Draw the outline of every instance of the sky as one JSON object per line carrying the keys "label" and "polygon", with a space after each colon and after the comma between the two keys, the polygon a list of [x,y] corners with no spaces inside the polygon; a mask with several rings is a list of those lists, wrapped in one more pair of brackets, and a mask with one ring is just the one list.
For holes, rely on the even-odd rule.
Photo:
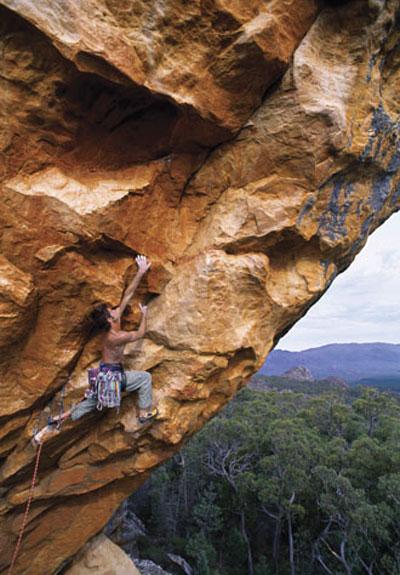
{"label": "sky", "polygon": [[370,236],[365,246],[347,270],[337,277],[323,296],[295,326],[278,343],[277,348],[293,351],[303,350],[331,343],[370,342],[381,342],[400,343],[400,212],[393,215]]}

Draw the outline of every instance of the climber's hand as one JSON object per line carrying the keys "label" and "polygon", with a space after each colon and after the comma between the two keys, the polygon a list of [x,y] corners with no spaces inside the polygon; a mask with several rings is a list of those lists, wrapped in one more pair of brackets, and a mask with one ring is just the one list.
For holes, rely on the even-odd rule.
{"label": "climber's hand", "polygon": [[143,316],[147,316],[148,311],[148,307],[144,305],[140,304],[139,303],[139,307],[141,312]]}
{"label": "climber's hand", "polygon": [[150,268],[151,264],[147,258],[145,257],[147,256],[138,255],[135,259],[138,266],[138,272],[142,275],[144,275],[149,268]]}

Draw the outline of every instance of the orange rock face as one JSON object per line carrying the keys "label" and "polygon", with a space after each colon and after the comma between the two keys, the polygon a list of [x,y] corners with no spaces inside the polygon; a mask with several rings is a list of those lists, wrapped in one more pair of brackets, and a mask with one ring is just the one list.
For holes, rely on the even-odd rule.
{"label": "orange rock face", "polygon": [[152,269],[137,292],[125,328],[136,326],[138,301],[149,301],[149,329],[144,341],[126,348],[126,368],[151,370],[161,418],[145,430],[138,425],[135,397],[125,398],[120,414],[94,415],[67,425],[45,445],[33,504],[16,571],[22,574],[55,573],[100,531],[120,502],[228,401],[264,361],[269,351],[351,262],[371,232],[400,207],[399,87],[400,42],[395,0],[382,4],[360,0],[319,4],[312,0],[133,1],[93,0],[65,3],[1,0],[0,37],[1,52],[0,99],[1,254],[0,259],[0,486],[0,574],[7,571],[26,502],[35,453],[29,441],[51,399],[56,410],[62,386],[68,382],[65,401],[67,407],[80,398],[86,383],[86,368],[99,360],[99,338],[90,338],[86,328],[87,311],[99,300],[116,305],[126,284],[135,272],[134,255],[144,253],[152,260]]}
{"label": "orange rock face", "polygon": [[140,573],[132,561],[119,546],[115,544],[104,535],[100,535],[93,540],[80,552],[73,565],[65,571],[65,575],[89,575],[95,573],[106,575],[140,575]]}

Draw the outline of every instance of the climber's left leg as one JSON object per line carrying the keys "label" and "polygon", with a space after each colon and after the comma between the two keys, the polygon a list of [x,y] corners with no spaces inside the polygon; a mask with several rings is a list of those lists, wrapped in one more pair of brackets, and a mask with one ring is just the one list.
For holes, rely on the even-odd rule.
{"label": "climber's left leg", "polygon": [[52,417],[48,416],[48,424],[34,435],[32,439],[32,444],[37,447],[41,443],[46,439],[51,436],[55,435],[59,433],[62,422],[66,420],[71,414],[71,409],[70,411],[65,412],[60,415]]}
{"label": "climber's left leg", "polygon": [[86,414],[95,410],[97,405],[97,399],[92,397],[87,397],[79,403],[73,407],[70,411],[71,420],[75,421],[79,419]]}
{"label": "climber's left leg", "polygon": [[69,410],[57,416],[49,417],[48,424],[33,436],[32,441],[33,445],[37,446],[49,437],[59,433],[61,424],[70,417],[72,420],[76,420],[95,409],[97,404],[96,399],[90,398],[86,398]]}

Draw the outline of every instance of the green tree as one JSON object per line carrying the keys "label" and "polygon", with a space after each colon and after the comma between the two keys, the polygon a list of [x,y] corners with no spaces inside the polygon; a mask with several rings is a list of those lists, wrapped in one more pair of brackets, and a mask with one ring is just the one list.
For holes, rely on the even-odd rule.
{"label": "green tree", "polygon": [[279,560],[279,546],[283,527],[287,528],[288,557],[290,568],[290,574],[295,575],[295,539],[294,532],[296,520],[305,516],[305,505],[312,495],[310,491],[308,478],[315,463],[321,456],[320,441],[318,435],[312,430],[307,429],[306,424],[300,420],[296,421],[284,419],[276,422],[272,428],[268,430],[269,454],[261,459],[259,466],[260,471],[255,481],[261,509],[275,524],[273,543],[273,556],[277,573]]}
{"label": "green tree", "polygon": [[394,409],[394,404],[390,397],[390,395],[386,393],[382,393],[375,389],[367,387],[362,390],[361,397],[354,402],[354,408],[355,412],[361,414],[366,421],[367,425],[367,433],[369,437],[373,437],[376,429],[379,424],[382,417],[386,414]]}

